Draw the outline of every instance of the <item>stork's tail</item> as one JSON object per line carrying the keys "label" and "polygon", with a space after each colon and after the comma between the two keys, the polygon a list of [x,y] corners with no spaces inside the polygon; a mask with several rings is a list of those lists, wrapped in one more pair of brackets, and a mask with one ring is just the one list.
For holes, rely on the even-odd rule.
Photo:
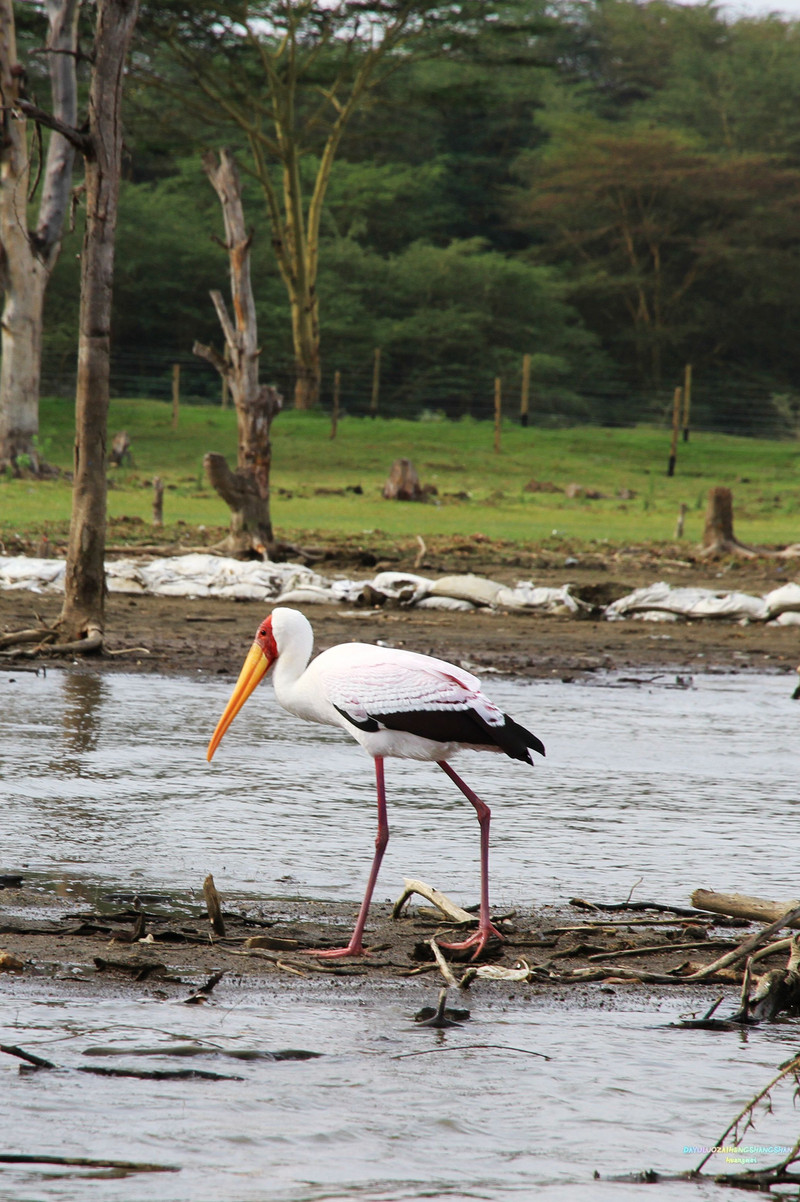
{"label": "stork's tail", "polygon": [[503,726],[494,726],[490,727],[493,740],[509,757],[533,764],[532,749],[545,757],[545,747],[539,738],[506,714]]}

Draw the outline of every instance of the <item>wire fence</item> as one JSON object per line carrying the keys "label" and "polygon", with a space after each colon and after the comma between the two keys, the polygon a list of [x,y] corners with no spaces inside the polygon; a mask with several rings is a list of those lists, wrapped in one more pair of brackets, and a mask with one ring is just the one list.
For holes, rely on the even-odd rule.
{"label": "wire fence", "polygon": [[[330,369],[323,372],[319,406],[328,413],[332,410],[335,370],[340,370],[339,415],[365,416],[369,414],[418,420],[442,415],[451,419],[495,420],[495,372],[467,366],[432,364],[409,371],[383,368],[377,382],[373,360],[339,369],[332,354],[328,356]],[[768,438],[800,438],[800,385],[795,389],[733,371],[706,373],[694,372],[689,423],[692,429]],[[621,379],[568,385],[533,379],[529,391],[526,424],[552,427],[593,424],[628,426],[645,423],[669,426],[673,420],[676,390],[682,379],[660,389],[642,390]],[[112,358],[111,387],[113,396],[148,398],[172,403],[177,382],[181,404],[223,404],[222,384],[217,372],[191,354],[176,356],[144,352],[119,352]],[[500,376],[503,420],[522,420],[523,373],[520,363]],[[292,406],[297,375],[294,362],[287,359],[262,366],[262,381],[278,388],[287,406]],[[58,370],[44,361],[41,390],[44,396],[74,397],[75,373],[61,365]]]}

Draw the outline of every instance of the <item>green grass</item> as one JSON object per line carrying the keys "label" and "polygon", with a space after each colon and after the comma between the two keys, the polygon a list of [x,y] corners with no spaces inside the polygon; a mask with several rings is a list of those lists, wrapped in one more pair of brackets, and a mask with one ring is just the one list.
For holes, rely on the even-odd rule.
{"label": "green grass", "polygon": [[[665,475],[670,442],[667,431],[646,427],[626,429],[586,428],[551,430],[503,425],[501,452],[494,453],[492,423],[344,418],[333,442],[327,416],[289,411],[277,417],[273,430],[273,517],[279,536],[382,535],[390,537],[482,535],[527,543],[555,537],[576,542],[595,540],[613,543],[672,540],[679,504],[688,505],[684,537],[690,543],[700,540],[708,488],[723,484],[733,489],[736,533],[745,542],[776,544],[800,541],[800,444],[697,433],[679,446],[676,476]],[[207,406],[183,406],[177,432],[172,432],[170,406],[155,401],[113,400],[108,431],[128,430],[132,446],[134,466],[110,470],[109,517],[151,520],[151,478],[158,473],[166,480],[165,520],[170,524],[225,526],[228,511],[204,481],[201,458],[210,449],[236,460],[236,414]],[[5,480],[0,483],[0,537],[49,529],[55,532],[69,519],[70,491],[66,481]],[[69,401],[42,402],[40,445],[44,459],[63,468],[72,466],[73,408]],[[414,505],[385,502],[379,495],[394,458],[411,457],[423,482],[439,490],[433,503]],[[563,487],[573,482],[604,494],[600,500],[569,499],[561,493],[524,493],[524,485],[533,478]],[[317,489],[342,489],[360,484],[364,494],[320,495]],[[619,499],[621,489],[633,491],[633,499]]]}

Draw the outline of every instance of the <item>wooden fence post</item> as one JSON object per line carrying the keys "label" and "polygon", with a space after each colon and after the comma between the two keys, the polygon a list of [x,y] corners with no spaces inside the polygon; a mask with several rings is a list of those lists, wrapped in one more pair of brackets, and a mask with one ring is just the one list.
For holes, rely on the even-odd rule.
{"label": "wooden fence post", "polygon": [[531,355],[527,353],[523,355],[522,372],[522,382],[520,408],[520,422],[523,427],[527,427],[529,419],[529,398],[531,363]]}
{"label": "wooden fence post", "polygon": [[683,442],[689,442],[691,400],[692,378],[692,365],[686,363],[684,373],[683,402]]}
{"label": "wooden fence post", "polygon": [[670,454],[667,472],[668,477],[674,476],[676,463],[678,438],[680,426],[682,391],[681,387],[676,387],[674,391],[673,406],[672,432]]}
{"label": "wooden fence post", "polygon": [[152,525],[159,528],[163,526],[163,505],[164,483],[162,477],[156,476],[153,479],[153,500]]}
{"label": "wooden fence post", "polygon": [[172,428],[175,432],[178,428],[178,423],[180,396],[180,364],[174,363],[172,370]]}
{"label": "wooden fence post", "polygon": [[375,418],[377,414],[378,408],[380,380],[381,348],[374,348],[374,355],[372,389],[370,407],[370,417]]}
{"label": "wooden fence post", "polygon": [[494,384],[494,449],[496,453],[500,451],[502,406],[501,381],[501,377],[496,377]]}
{"label": "wooden fence post", "polygon": [[341,373],[337,370],[334,375],[333,405],[332,412],[330,440],[336,439],[339,414],[340,394],[340,377]]}

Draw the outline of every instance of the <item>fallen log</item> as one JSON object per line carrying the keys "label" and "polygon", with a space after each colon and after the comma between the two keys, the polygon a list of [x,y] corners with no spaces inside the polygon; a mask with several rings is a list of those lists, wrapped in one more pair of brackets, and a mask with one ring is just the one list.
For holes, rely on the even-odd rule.
{"label": "fallen log", "polygon": [[[754,921],[770,923],[779,919],[800,905],[800,899],[779,902],[736,893],[728,894],[700,888],[694,891],[691,896],[692,905],[699,909]],[[787,925],[796,928],[800,928],[800,917]]]}

